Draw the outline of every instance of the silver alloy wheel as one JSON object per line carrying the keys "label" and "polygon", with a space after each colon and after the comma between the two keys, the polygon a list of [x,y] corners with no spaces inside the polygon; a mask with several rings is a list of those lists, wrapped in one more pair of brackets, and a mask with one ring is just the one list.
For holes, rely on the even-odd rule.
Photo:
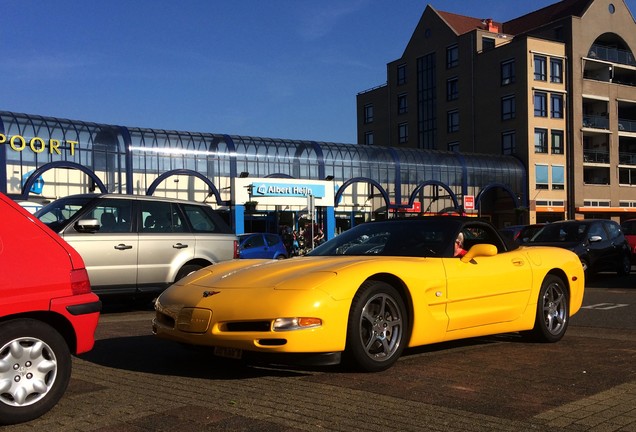
{"label": "silver alloy wheel", "polygon": [[380,293],[370,298],[363,307],[359,322],[359,332],[362,345],[367,356],[373,360],[377,361],[381,361],[390,357],[399,349],[403,328],[403,318],[396,302],[392,297],[384,293]]}
{"label": "silver alloy wheel", "polygon": [[542,299],[543,309],[543,314],[545,322],[545,326],[548,332],[554,335],[558,335],[562,330],[565,325],[568,318],[567,315],[567,297],[564,288],[560,283],[553,281],[546,289]]}
{"label": "silver alloy wheel", "polygon": [[36,403],[46,396],[53,386],[57,376],[58,366],[56,357],[51,347],[40,339],[29,337],[21,337],[8,342],[0,350],[0,402],[8,406],[19,407],[27,406]]}

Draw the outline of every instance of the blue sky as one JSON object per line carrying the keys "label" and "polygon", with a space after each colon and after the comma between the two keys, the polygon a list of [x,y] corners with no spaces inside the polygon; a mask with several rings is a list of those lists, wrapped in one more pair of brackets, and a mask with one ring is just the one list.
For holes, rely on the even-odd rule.
{"label": "blue sky", "polygon": [[[554,0],[430,0],[321,0],[149,0],[69,1],[4,0],[0,33],[4,61],[0,63],[0,74],[3,84],[1,110],[136,127],[350,143],[356,143],[356,93],[386,82],[386,63],[399,59],[427,3],[440,10],[476,17],[505,21],[551,4]],[[636,12],[636,0],[627,0],[628,7]]]}

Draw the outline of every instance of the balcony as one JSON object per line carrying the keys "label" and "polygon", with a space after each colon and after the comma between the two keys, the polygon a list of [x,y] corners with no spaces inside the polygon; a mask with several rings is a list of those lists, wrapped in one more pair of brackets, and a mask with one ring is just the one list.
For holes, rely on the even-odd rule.
{"label": "balcony", "polygon": [[609,151],[605,150],[584,150],[583,158],[585,163],[609,164]]}
{"label": "balcony", "polygon": [[619,152],[619,164],[624,165],[636,165],[636,153],[628,152]]}
{"label": "balcony", "polygon": [[584,128],[605,129],[609,129],[609,120],[607,117],[599,115],[583,115],[583,121],[582,125]]}
{"label": "balcony", "polygon": [[615,63],[633,66],[636,66],[636,62],[633,55],[630,51],[594,44],[588,53],[588,58],[602,60]]}
{"label": "balcony", "polygon": [[618,124],[618,129],[619,131],[632,132],[636,132],[636,120],[619,119]]}

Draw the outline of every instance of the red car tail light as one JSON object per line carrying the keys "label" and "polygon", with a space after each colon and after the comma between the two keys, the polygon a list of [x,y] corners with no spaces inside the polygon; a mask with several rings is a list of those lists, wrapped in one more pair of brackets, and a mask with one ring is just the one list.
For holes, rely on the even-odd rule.
{"label": "red car tail light", "polygon": [[239,244],[237,240],[234,240],[234,252],[233,257],[234,259],[238,259],[239,257]]}
{"label": "red car tail light", "polygon": [[87,294],[91,292],[91,287],[89,278],[86,269],[82,268],[83,269],[72,270],[70,274],[71,283],[71,287],[73,295]]}

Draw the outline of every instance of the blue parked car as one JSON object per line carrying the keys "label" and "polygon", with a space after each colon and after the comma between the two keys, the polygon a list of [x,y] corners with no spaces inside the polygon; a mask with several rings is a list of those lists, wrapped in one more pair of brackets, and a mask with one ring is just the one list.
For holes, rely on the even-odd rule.
{"label": "blue parked car", "polygon": [[288,253],[282,239],[278,234],[266,233],[250,233],[248,234],[243,234],[238,236],[239,240],[239,258],[250,259],[258,258],[273,259],[287,259]]}

